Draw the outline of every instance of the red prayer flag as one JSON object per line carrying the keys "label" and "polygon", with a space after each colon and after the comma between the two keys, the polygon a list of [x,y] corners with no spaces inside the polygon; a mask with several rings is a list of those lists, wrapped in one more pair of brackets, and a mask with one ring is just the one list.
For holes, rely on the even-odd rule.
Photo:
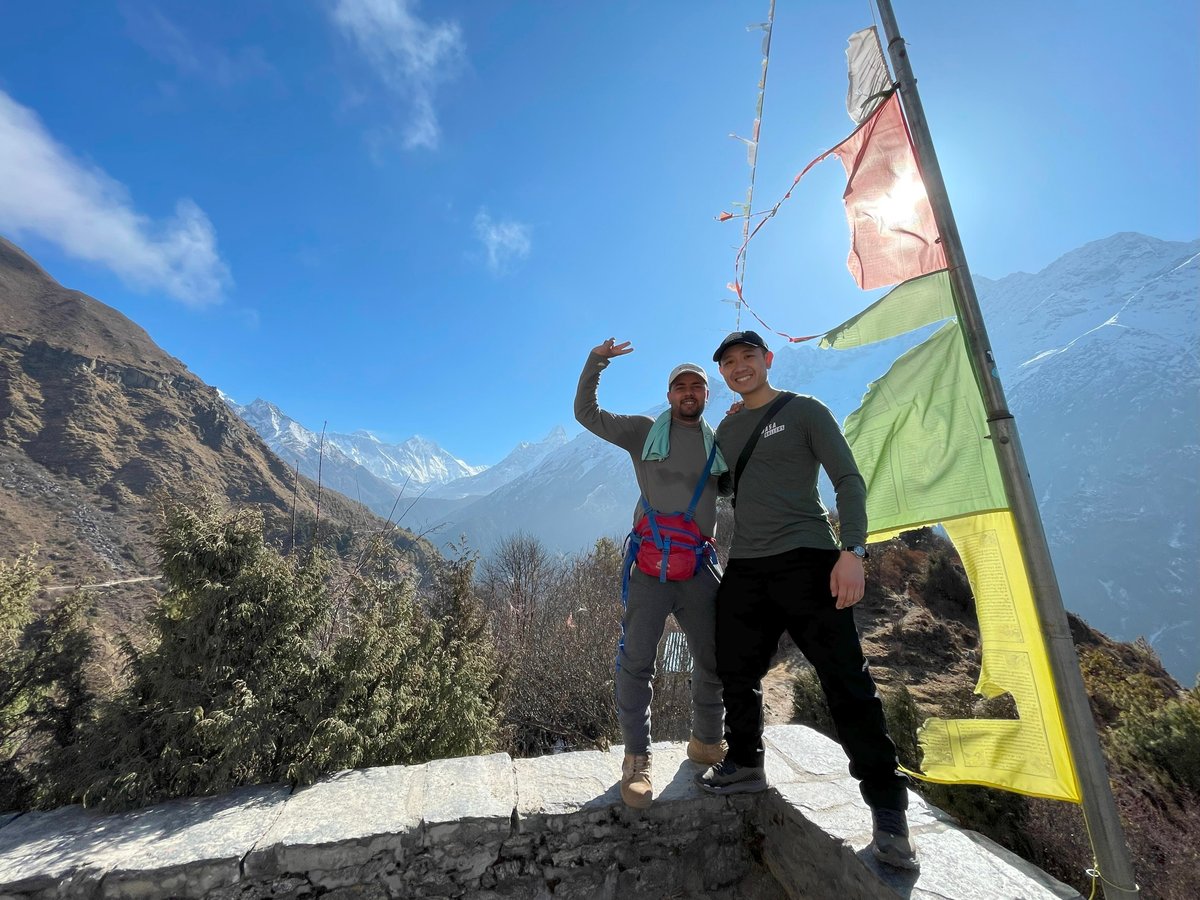
{"label": "red prayer flag", "polygon": [[844,198],[852,243],[847,265],[859,286],[864,290],[895,284],[941,269],[947,265],[907,127],[902,116],[898,94],[894,93],[860,128],[832,151],[840,158],[849,178]]}

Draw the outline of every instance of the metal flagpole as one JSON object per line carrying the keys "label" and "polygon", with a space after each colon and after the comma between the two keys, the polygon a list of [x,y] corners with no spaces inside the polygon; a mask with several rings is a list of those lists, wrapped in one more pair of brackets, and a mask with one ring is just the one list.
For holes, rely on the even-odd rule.
{"label": "metal flagpole", "polygon": [[1025,562],[1053,676],[1068,743],[1080,785],[1083,812],[1093,845],[1105,897],[1112,900],[1137,894],[1138,889],[1092,715],[1014,417],[1008,409],[977,298],[905,46],[889,0],[876,0],[886,35],[889,55],[899,82],[901,98],[948,265],[957,309],[975,374],[984,401],[991,434]]}

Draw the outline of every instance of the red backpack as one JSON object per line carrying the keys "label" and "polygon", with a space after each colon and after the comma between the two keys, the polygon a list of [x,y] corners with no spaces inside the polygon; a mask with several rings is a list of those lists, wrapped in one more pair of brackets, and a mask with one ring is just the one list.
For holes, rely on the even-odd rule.
{"label": "red backpack", "polygon": [[623,587],[627,589],[628,574],[634,562],[643,573],[658,578],[661,582],[686,580],[695,576],[706,561],[715,564],[717,559],[716,549],[712,539],[704,536],[694,521],[695,510],[711,471],[717,449],[715,441],[705,466],[686,512],[661,513],[652,509],[643,495],[640,500],[645,512],[627,538],[627,562]]}

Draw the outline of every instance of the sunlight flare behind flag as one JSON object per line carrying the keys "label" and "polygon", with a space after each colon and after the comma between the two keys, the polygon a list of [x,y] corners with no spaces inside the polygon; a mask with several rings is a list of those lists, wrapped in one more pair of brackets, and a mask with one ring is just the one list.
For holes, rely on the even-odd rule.
{"label": "sunlight flare behind flag", "polygon": [[897,94],[893,93],[847,140],[833,149],[848,173],[844,199],[852,243],[847,265],[860,288],[865,290],[892,285],[946,267],[946,261]]}

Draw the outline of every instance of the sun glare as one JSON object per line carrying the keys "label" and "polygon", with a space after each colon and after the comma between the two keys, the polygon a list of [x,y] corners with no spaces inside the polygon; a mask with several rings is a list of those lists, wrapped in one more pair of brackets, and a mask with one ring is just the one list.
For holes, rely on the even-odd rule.
{"label": "sun glare", "polygon": [[897,230],[914,230],[919,223],[922,205],[928,201],[925,189],[915,170],[910,168],[898,174],[891,189],[873,202],[863,205],[862,210],[878,223],[880,231]]}

